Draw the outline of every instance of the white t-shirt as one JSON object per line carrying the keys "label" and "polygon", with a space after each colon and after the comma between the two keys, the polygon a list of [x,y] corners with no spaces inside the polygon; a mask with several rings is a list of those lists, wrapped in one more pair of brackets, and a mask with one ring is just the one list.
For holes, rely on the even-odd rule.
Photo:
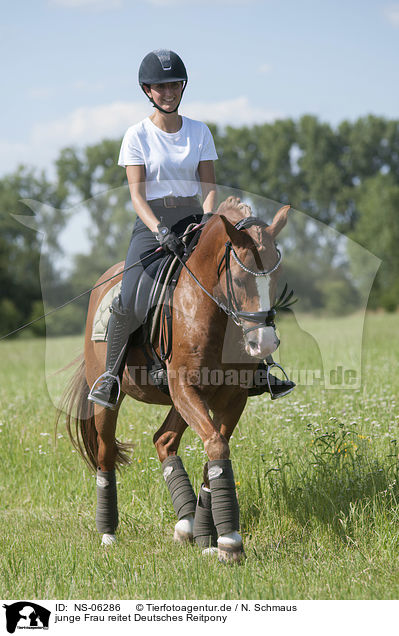
{"label": "white t-shirt", "polygon": [[130,127],[125,134],[121,146],[118,164],[124,167],[131,165],[144,165],[146,172],[146,199],[150,200],[167,196],[195,196],[200,193],[200,186],[198,172],[199,161],[214,160],[218,159],[210,129],[203,123],[183,116],[181,129],[174,133],[167,133],[158,128],[149,117]]}

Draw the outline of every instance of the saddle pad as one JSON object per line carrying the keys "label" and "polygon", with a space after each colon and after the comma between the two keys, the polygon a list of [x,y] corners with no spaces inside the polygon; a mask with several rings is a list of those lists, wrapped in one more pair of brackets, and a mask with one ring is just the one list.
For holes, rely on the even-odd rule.
{"label": "saddle pad", "polygon": [[91,339],[93,341],[107,341],[106,335],[110,314],[110,307],[113,299],[120,293],[121,285],[121,281],[119,281],[107,292],[101,301],[94,316]]}

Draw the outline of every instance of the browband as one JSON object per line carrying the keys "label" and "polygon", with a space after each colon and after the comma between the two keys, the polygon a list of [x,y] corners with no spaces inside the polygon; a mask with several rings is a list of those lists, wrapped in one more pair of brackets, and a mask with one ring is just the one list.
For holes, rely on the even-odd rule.
{"label": "browband", "polygon": [[269,225],[265,222],[258,218],[254,216],[249,216],[251,217],[246,217],[237,222],[234,226],[236,230],[246,229],[255,225],[263,227],[268,227]]}

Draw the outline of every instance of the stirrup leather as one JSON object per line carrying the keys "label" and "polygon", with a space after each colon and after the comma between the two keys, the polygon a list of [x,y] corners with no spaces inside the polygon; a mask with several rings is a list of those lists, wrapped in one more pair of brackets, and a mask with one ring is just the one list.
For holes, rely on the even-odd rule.
{"label": "stirrup leather", "polygon": [[[120,379],[118,375],[113,375],[110,371],[106,371],[96,379],[92,387],[91,388],[87,399],[107,408],[115,408],[118,403],[120,397],[121,391],[121,384]],[[100,381],[100,380],[109,378],[116,381],[118,388],[118,392],[117,397],[115,403],[103,401],[93,397],[93,392],[95,388]]]}

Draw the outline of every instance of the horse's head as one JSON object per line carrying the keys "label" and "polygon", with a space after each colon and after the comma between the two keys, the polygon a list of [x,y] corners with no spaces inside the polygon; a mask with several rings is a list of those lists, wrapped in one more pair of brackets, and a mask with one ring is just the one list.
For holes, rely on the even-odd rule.
{"label": "horse's head", "polygon": [[[228,307],[232,312],[232,318],[242,327],[245,350],[251,357],[264,358],[274,352],[280,344],[276,333],[273,319],[274,315],[273,305],[275,301],[277,283],[280,267],[281,255],[275,243],[275,239],[286,223],[290,206],[284,206],[276,214],[271,225],[268,226],[257,218],[241,216],[241,223],[237,226],[235,214],[219,214],[227,235],[223,255],[220,262],[220,279]],[[227,217],[233,219],[234,224]]]}

